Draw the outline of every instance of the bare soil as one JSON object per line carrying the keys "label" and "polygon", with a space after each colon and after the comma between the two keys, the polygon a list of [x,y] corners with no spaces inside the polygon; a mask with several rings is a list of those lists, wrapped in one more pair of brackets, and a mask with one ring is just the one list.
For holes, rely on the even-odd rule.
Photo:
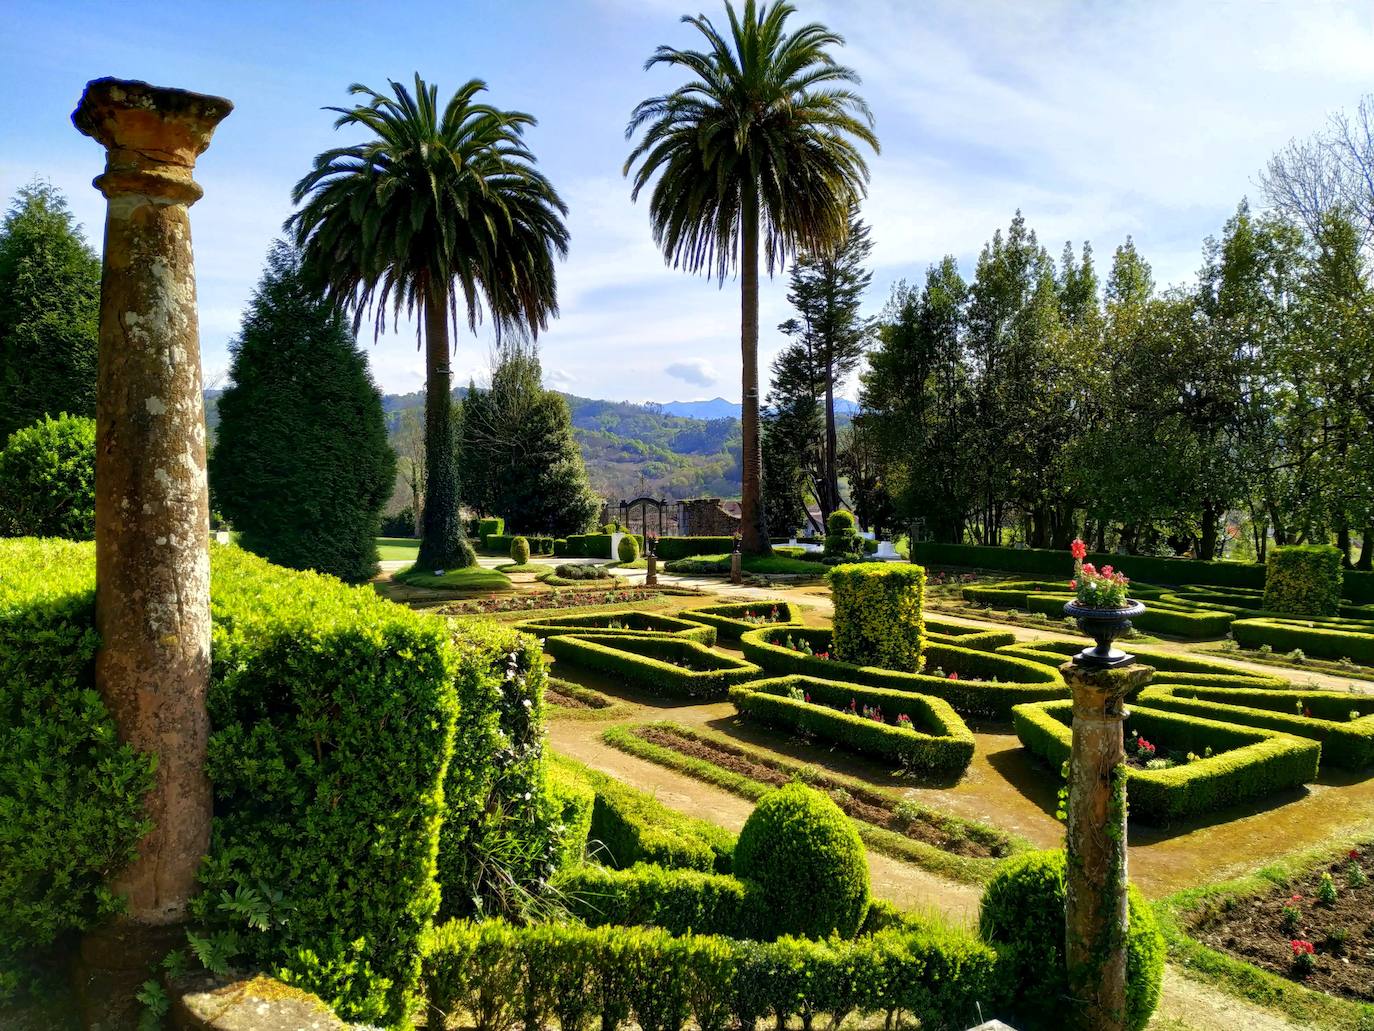
{"label": "bare soil", "polygon": [[[1354,1000],[1374,1003],[1374,882],[1374,842],[1349,857],[1312,870],[1265,895],[1239,900],[1201,915],[1193,935],[1210,946],[1309,987]],[[1293,940],[1309,942],[1314,946],[1315,968],[1304,976],[1295,969]],[[1318,893],[1323,873],[1329,873],[1338,893],[1332,902],[1321,902]],[[1360,869],[1363,883],[1352,887],[1350,870]]]}
{"label": "bare soil", "polygon": [[[981,842],[950,834],[935,823],[924,819],[908,819],[898,816],[893,810],[876,804],[873,801],[847,794],[832,796],[843,811],[849,816],[901,834],[957,855],[980,858],[1001,857],[1006,851]],[[663,727],[636,727],[633,732],[647,741],[760,782],[776,786],[784,785],[794,779],[790,774],[709,742],[681,735]]]}

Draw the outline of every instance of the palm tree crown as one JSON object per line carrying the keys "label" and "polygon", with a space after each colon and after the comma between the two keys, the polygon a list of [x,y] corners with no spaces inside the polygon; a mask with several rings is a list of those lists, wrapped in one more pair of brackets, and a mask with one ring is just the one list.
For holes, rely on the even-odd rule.
{"label": "palm tree crown", "polygon": [[476,560],[462,533],[452,439],[449,325],[457,326],[461,297],[470,329],[489,316],[498,335],[509,328],[535,336],[557,310],[555,259],[567,253],[566,207],[547,178],[538,171],[522,137],[533,117],[474,102],[486,87],[480,80],[469,80],[440,110],[437,90],[416,75],[414,93],[391,81],[391,97],[355,83],[349,93],[368,98],[366,103],[339,109],[335,127],[364,127],[371,135],[365,142],[324,151],[293,190],[293,201],[302,205],[286,222],[303,253],[302,270],[354,316],[355,331],[370,310],[377,336],[404,311],[421,314],[426,345],[425,463],[427,488],[417,569],[449,569],[471,564]]}
{"label": "palm tree crown", "polygon": [[535,124],[533,116],[473,102],[487,87],[480,79],[468,80],[440,110],[436,89],[416,74],[414,93],[391,81],[392,97],[356,83],[348,91],[369,101],[350,108],[327,108],[340,113],[334,127],[361,126],[373,135],[366,142],[324,151],[292,191],[293,202],[305,204],[286,222],[302,248],[308,270],[360,320],[365,311],[375,310],[375,331],[384,332],[388,307],[394,317],[421,307],[430,284],[458,284],[450,295],[450,311],[456,326],[458,291],[466,304],[468,327],[475,329],[486,309],[498,329],[517,328],[537,333],[557,311],[554,257],[566,257],[569,236],[563,220],[568,210],[547,178],[534,167],[535,159],[523,140],[524,129]]}
{"label": "palm tree crown", "polygon": [[627,128],[627,139],[643,128],[645,133],[625,163],[625,175],[632,175],[634,199],[658,176],[649,201],[654,238],[673,265],[693,272],[707,270],[721,280],[737,265],[739,229],[752,192],[756,191],[764,245],[762,249],[769,276],[797,249],[828,254],[844,239],[850,207],[866,192],[868,170],[857,143],[879,149],[867,103],[848,87],[859,82],[856,72],[837,63],[826,50],[843,44],[843,37],[814,22],[788,33],[784,24],[796,8],[785,2],[760,5],[746,0],[742,19],[728,2],[729,38],[722,35],[705,15],[683,17],[706,39],[706,51],[659,46],[644,68],[663,64],[686,69],[695,78],[670,93],[645,100],[636,107]]}

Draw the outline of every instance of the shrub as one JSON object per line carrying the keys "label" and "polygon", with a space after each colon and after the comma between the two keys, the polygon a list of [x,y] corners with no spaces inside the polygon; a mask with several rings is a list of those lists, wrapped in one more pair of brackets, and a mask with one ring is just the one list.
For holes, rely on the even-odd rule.
{"label": "shrub", "polygon": [[1339,611],[1342,586],[1342,552],[1335,547],[1322,545],[1275,546],[1270,550],[1266,567],[1263,603],[1265,609],[1272,612],[1314,616],[1333,616]]}
{"label": "shrub", "polygon": [[869,904],[869,874],[863,845],[854,827],[828,796],[795,782],[768,794],[760,801],[742,829],[735,851],[734,873],[759,887],[763,934],[774,937],[787,933],[823,939],[835,932],[846,938],[853,937],[863,923]]}
{"label": "shrub", "polygon": [[682,638],[631,637],[613,634],[579,633],[548,638],[546,649],[561,661],[611,675],[647,688],[656,694],[692,698],[723,698],[731,685],[755,678],[761,672],[757,666],[713,651],[696,642]]}
{"label": "shrub", "polygon": [[585,580],[612,579],[613,575],[606,566],[595,564],[573,564],[565,563],[555,566],[555,575],[564,580]]}
{"label": "shrub", "polygon": [[95,420],[65,415],[55,419],[45,416],[41,421],[13,432],[0,452],[0,535],[22,537],[61,537],[77,540],[90,540],[94,535]]}
{"label": "shrub", "polygon": [[1305,655],[1334,660],[1346,658],[1364,665],[1374,666],[1374,622],[1340,621],[1307,621],[1270,618],[1236,619],[1231,626],[1232,637],[1244,648],[1263,650],[1267,645],[1272,651],[1283,653],[1300,647]]}
{"label": "shrub", "polygon": [[678,935],[690,932],[754,938],[759,919],[756,894],[749,894],[748,883],[730,875],[691,869],[673,869],[651,864],[637,864],[623,870],[587,865],[559,876],[554,885],[565,900],[570,914],[588,924],[653,925]]}
{"label": "shrub", "polygon": [[791,601],[764,599],[758,601],[721,604],[686,610],[678,614],[680,618],[712,626],[722,638],[737,639],[744,633],[763,625],[796,624],[800,622],[801,614],[800,608]]}
{"label": "shrub", "polygon": [[732,552],[734,545],[734,536],[694,536],[690,537],[670,536],[658,537],[654,550],[660,560],[667,561],[701,555],[713,555]]}
{"label": "shrub", "polygon": [[385,537],[412,538],[416,536],[416,523],[413,509],[408,506],[398,512],[383,516],[380,525],[380,534]]}
{"label": "shrub", "polygon": [[621,537],[617,547],[617,555],[621,563],[632,563],[638,560],[640,552],[639,544],[635,536],[627,534]]}
{"label": "shrub", "polygon": [[836,510],[827,518],[826,531],[832,534],[841,533],[847,530],[853,531],[857,525],[856,518],[852,512],[845,510]]}
{"label": "shrub", "polygon": [[[1017,1007],[1026,1018],[1060,1024],[1069,1001],[1064,941],[1065,883],[1065,853],[1056,850],[1024,854],[1005,862],[986,887],[980,909],[979,927],[983,939],[1004,949],[1000,962]],[[1126,1026],[1134,1031],[1143,1030],[1160,999],[1166,945],[1149,904],[1132,884],[1128,886]]]}
{"label": "shrub", "polygon": [[823,554],[826,558],[841,560],[858,558],[864,554],[865,539],[859,535],[853,514],[847,511],[837,510],[827,518],[827,532],[824,545]]}
{"label": "shrub", "polygon": [[524,565],[528,563],[530,556],[530,544],[527,538],[520,536],[516,536],[511,541],[509,554],[513,562],[518,565]]}
{"label": "shrub", "polygon": [[485,517],[479,519],[477,523],[477,538],[485,543],[487,537],[493,535],[500,536],[505,534],[505,520],[501,517]]}
{"label": "shrub", "polygon": [[550,765],[546,772],[549,799],[558,820],[560,846],[557,858],[559,869],[570,869],[580,865],[584,861],[590,834],[596,794],[589,783],[566,767]]}
{"label": "shrub", "polygon": [[[1151,739],[1167,743],[1175,751],[1205,756],[1209,748],[1214,755],[1164,769],[1140,769],[1127,766],[1127,794],[1131,815],[1147,823],[1166,824],[1189,816],[1212,813],[1225,807],[1315,781],[1321,745],[1289,735],[1135,705],[1131,707],[1125,726]],[[1070,755],[1072,703],[1065,701],[1016,706],[1012,720],[1022,745],[1058,769]]]}
{"label": "shrub", "polygon": [[716,632],[713,627],[669,616],[626,609],[567,615],[548,615],[524,621],[516,625],[517,629],[544,638],[566,634],[581,634],[589,632],[600,634],[637,637],[667,635],[695,641],[708,646],[715,644]]}
{"label": "shrub", "polygon": [[1338,692],[1270,690],[1169,684],[1148,686],[1139,696],[1140,703],[1152,708],[1195,715],[1244,726],[1259,727],[1321,742],[1321,764],[1360,770],[1374,765],[1374,696]]}
{"label": "shrub", "polygon": [[834,605],[833,643],[836,656],[842,661],[908,672],[918,672],[921,668],[924,645],[923,603],[925,572],[920,566],[905,564],[855,564],[838,566],[830,571],[829,578]]}
{"label": "shrub", "polygon": [[0,540],[0,724],[4,729],[4,747],[0,751],[0,1003],[19,982],[22,962],[50,946],[66,931],[82,929],[121,908],[122,903],[103,884],[137,854],[137,843],[149,828],[140,801],[153,782],[153,761],[119,742],[114,725],[93,685],[93,659],[98,640],[93,623],[95,575],[93,546],[57,540]]}
{"label": "shrub", "polygon": [[730,872],[735,844],[735,835],[715,825],[689,817],[668,808],[650,794],[593,770],[563,756],[554,755],[548,765],[555,776],[588,786],[595,795],[589,829],[589,850],[596,859],[612,867],[627,868],[641,863],[705,871]]}
{"label": "shrub", "polygon": [[[812,734],[865,754],[896,760],[913,770],[939,774],[959,774],[967,768],[974,753],[974,737],[947,701],[930,696],[846,684],[809,677],[793,676],[751,682],[731,689],[731,699],[740,712],[773,724]],[[897,724],[903,715],[911,721],[904,727]],[[875,717],[863,714],[870,709],[877,711]]]}

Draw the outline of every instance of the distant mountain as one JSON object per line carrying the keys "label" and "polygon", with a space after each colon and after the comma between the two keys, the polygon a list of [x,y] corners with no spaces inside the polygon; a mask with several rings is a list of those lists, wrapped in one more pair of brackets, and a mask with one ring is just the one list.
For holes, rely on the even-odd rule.
{"label": "distant mountain", "polygon": [[[739,418],[742,410],[740,404],[718,397],[707,401],[676,401],[660,404],[655,406],[666,414],[701,419]],[[859,409],[857,403],[838,396],[835,400],[835,412],[840,415],[854,415]]]}

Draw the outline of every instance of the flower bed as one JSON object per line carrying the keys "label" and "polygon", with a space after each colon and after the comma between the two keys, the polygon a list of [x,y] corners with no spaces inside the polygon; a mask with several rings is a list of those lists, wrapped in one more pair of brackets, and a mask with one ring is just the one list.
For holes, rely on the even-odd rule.
{"label": "flower bed", "polygon": [[761,671],[757,665],[717,653],[696,642],[677,638],[630,637],[612,634],[577,633],[548,638],[545,647],[552,655],[568,664],[604,673],[647,688],[655,693],[688,698],[723,698],[731,685],[756,678]]}
{"label": "flower bed", "polygon": [[[1287,979],[1336,996],[1365,1003],[1374,1003],[1374,843],[1365,843],[1286,876],[1276,885],[1272,879],[1242,905],[1209,905],[1191,915],[1189,931],[1200,943]],[[1374,1008],[1365,1015],[1374,1021]]]}
{"label": "flower bed", "polygon": [[616,605],[652,600],[666,594],[688,593],[696,595],[696,591],[684,592],[660,588],[656,589],[640,588],[622,589],[604,586],[557,590],[537,594],[525,593],[444,604],[433,610],[439,614],[453,616],[481,615],[520,611],[535,611],[571,608],[586,608],[605,605]]}
{"label": "flower bed", "polygon": [[1374,766],[1374,696],[1339,692],[1287,691],[1205,687],[1186,685],[1151,685],[1140,694],[1139,701],[1151,708],[1203,716],[1243,726],[1259,727],[1321,742],[1321,763],[1356,770]]}
{"label": "flower bed", "polygon": [[[775,675],[796,674],[934,696],[947,700],[959,714],[1009,720],[1012,708],[1022,703],[1067,697],[1067,688],[1057,671],[1026,659],[930,642],[924,652],[927,672],[938,667],[946,672],[943,677],[925,673],[910,673],[845,663],[829,657],[830,631],[823,629],[766,627],[743,634],[740,641],[746,658]],[[809,650],[805,653],[786,646],[787,638]]]}
{"label": "flower bed", "polygon": [[713,626],[721,638],[736,640],[744,633],[761,626],[800,623],[801,612],[798,606],[789,601],[765,599],[751,602],[721,604],[689,609],[678,613],[679,618]]}
{"label": "flower bed", "polygon": [[1283,653],[1299,648],[1304,654],[1331,659],[1349,659],[1366,666],[1374,666],[1374,621],[1342,620],[1334,618],[1327,620],[1302,620],[1272,617],[1234,620],[1231,626],[1232,637],[1243,647],[1256,649],[1266,646]]}
{"label": "flower bed", "polygon": [[783,757],[770,749],[753,746],[714,731],[663,721],[632,726],[614,726],[603,732],[603,740],[620,750],[704,781],[754,802],[773,788],[798,780],[827,792],[853,821],[867,847],[965,883],[986,883],[1000,859],[1026,850],[1028,843],[985,824],[960,818],[922,805],[896,791],[875,787],[865,781]]}
{"label": "flower bed", "polygon": [[695,641],[708,646],[715,643],[716,631],[713,627],[670,616],[625,609],[573,615],[546,617],[528,620],[516,624],[517,629],[544,638],[573,633],[595,632],[601,634],[611,633],[623,636],[657,636],[668,635]]}
{"label": "flower bed", "polygon": [[767,723],[813,734],[861,753],[897,761],[909,769],[923,773],[960,775],[967,769],[974,752],[974,737],[947,701],[932,696],[842,683],[805,676],[793,675],[748,683],[731,689],[730,698],[740,712]]}
{"label": "flower bed", "polygon": [[[1192,753],[1200,758],[1164,769],[1127,768],[1127,794],[1131,816],[1147,823],[1167,824],[1183,818],[1211,814],[1224,807],[1297,787],[1316,779],[1320,747],[1318,743],[1259,728],[1245,727],[1189,715],[1135,706],[1130,708],[1124,729],[1157,742],[1168,741],[1171,748],[1182,754]],[[1012,716],[1017,736],[1028,750],[1050,763],[1057,770],[1069,758],[1072,739],[1072,702],[1060,701],[1016,706]]]}

